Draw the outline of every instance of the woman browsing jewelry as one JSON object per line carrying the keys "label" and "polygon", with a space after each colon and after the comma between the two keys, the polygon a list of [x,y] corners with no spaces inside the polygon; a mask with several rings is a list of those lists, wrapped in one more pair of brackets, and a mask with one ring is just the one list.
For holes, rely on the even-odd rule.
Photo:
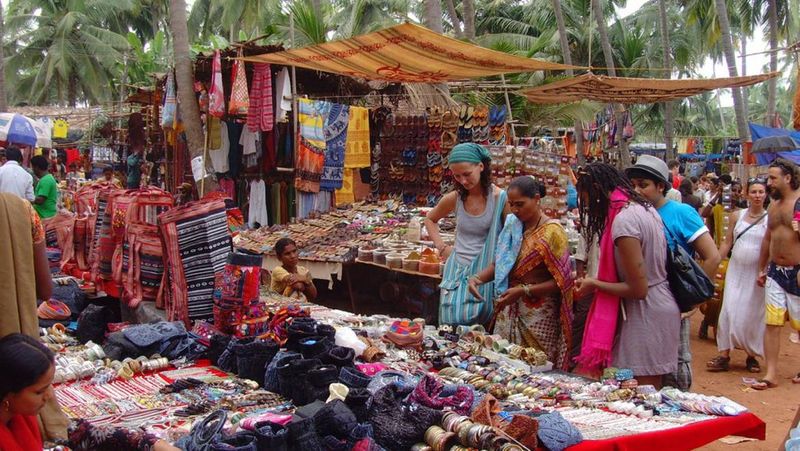
{"label": "woman browsing jewelry", "polygon": [[512,215],[508,215],[498,241],[495,263],[469,279],[469,292],[482,299],[478,288],[486,282],[494,278],[495,298],[494,303],[496,319],[494,331],[513,343],[521,346],[542,349],[556,368],[567,369],[571,343],[571,317],[573,293],[573,278],[570,265],[567,235],[560,223],[544,215],[540,208],[540,199],[546,195],[545,186],[529,175],[512,179],[507,192]]}
{"label": "woman browsing jewelry", "polygon": [[[501,228],[501,218],[509,212],[506,202],[506,193],[491,182],[491,156],[485,147],[473,143],[461,143],[451,149],[448,162],[456,183],[456,191],[447,193],[426,216],[424,224],[430,238],[446,262],[440,287],[441,291],[439,318],[441,324],[469,325],[486,323],[492,315],[492,305],[481,300],[468,292],[466,281],[469,276],[490,265],[494,256],[496,240]],[[438,221],[455,211],[457,226],[455,244],[451,246],[445,244],[439,233]],[[494,289],[489,283],[480,289],[482,297],[489,297]]]}

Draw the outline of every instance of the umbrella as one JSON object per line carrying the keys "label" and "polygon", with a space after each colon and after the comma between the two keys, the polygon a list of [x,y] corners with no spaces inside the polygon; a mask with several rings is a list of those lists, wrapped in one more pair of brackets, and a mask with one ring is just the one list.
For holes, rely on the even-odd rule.
{"label": "umbrella", "polygon": [[50,132],[40,121],[15,113],[0,113],[0,141],[36,147],[52,147]]}
{"label": "umbrella", "polygon": [[788,135],[782,135],[778,136],[771,136],[758,139],[754,142],[751,150],[753,153],[762,152],[785,152],[800,149],[800,144],[795,139]]}

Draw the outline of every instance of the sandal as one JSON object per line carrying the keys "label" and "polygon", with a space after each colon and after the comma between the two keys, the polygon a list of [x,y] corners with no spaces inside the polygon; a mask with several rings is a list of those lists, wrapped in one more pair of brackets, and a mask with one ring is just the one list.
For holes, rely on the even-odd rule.
{"label": "sandal", "polygon": [[797,373],[795,377],[792,378],[792,383],[795,384],[800,384],[800,372],[798,373]]}
{"label": "sandal", "polygon": [[767,389],[776,388],[778,385],[775,383],[766,379],[759,379],[759,380],[749,385],[752,389],[761,391]]}
{"label": "sandal", "polygon": [[707,370],[711,372],[718,372],[729,371],[730,357],[725,357],[718,355],[707,363]]}
{"label": "sandal", "polygon": [[758,373],[761,371],[759,363],[755,357],[749,356],[748,356],[746,360],[746,367],[749,372],[754,373]]}

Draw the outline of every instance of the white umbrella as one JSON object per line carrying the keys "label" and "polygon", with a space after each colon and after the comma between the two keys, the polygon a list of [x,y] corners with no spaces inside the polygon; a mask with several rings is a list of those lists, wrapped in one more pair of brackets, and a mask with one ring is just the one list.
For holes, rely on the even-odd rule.
{"label": "white umbrella", "polygon": [[39,121],[20,114],[12,113],[0,113],[0,141],[5,141],[11,144],[20,144],[35,147],[43,147],[48,148],[52,147],[52,142],[49,130]]}

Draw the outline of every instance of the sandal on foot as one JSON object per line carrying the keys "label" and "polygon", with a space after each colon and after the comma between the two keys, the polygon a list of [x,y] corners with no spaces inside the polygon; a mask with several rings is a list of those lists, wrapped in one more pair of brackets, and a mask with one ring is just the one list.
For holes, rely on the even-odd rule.
{"label": "sandal on foot", "polygon": [[751,388],[755,390],[764,390],[772,388],[776,388],[778,386],[777,384],[766,379],[760,379],[754,383],[750,385],[750,389]]}
{"label": "sandal on foot", "polygon": [[749,372],[754,373],[758,373],[761,371],[759,363],[756,358],[755,358],[751,356],[746,359],[746,367]]}
{"label": "sandal on foot", "polygon": [[800,384],[800,373],[797,373],[795,377],[792,378],[792,383],[795,384]]}
{"label": "sandal on foot", "polygon": [[707,370],[713,372],[718,372],[729,371],[730,357],[717,356],[711,360],[707,364]]}

